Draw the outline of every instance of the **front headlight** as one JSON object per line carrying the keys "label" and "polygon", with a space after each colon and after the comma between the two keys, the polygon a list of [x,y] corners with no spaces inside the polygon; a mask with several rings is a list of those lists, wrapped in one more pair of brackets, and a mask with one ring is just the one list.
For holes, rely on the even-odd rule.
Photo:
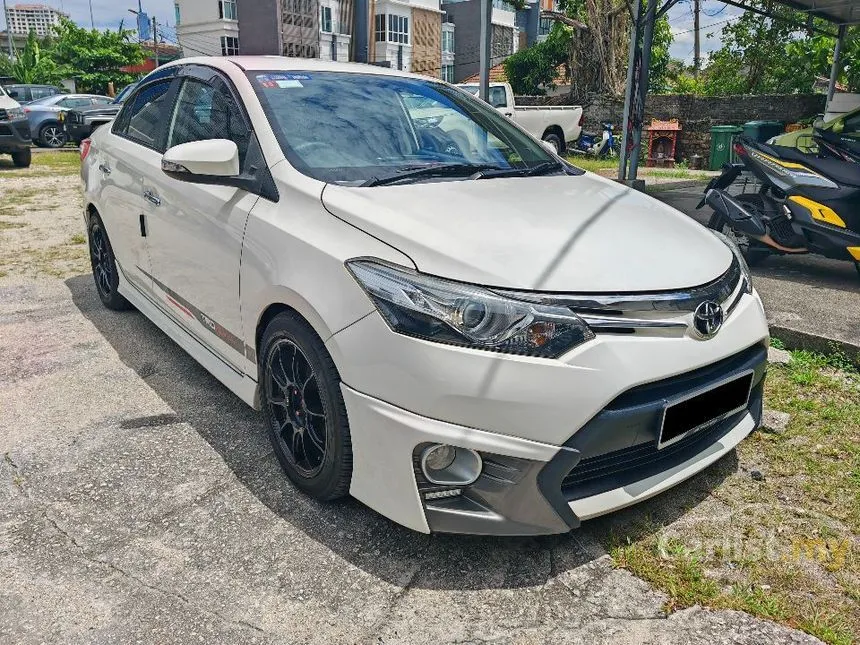
{"label": "front headlight", "polygon": [[753,290],[751,273],[741,250],[735,241],[721,232],[709,229],[717,237],[727,245],[733,253],[740,267],[742,279],[744,282],[744,288],[745,293],[751,294]]}
{"label": "front headlight", "polygon": [[529,303],[501,296],[481,287],[431,277],[400,267],[396,267],[373,260],[350,260],[345,265],[368,294],[392,330],[399,333],[433,341],[499,352],[546,357],[555,357],[593,338],[594,334],[582,320],[567,308]]}

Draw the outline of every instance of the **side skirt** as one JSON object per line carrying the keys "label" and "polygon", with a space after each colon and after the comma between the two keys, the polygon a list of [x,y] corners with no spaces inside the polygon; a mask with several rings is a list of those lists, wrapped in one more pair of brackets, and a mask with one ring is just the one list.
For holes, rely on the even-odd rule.
{"label": "side skirt", "polygon": [[256,410],[261,409],[257,394],[257,382],[246,375],[235,370],[179,325],[156,304],[126,280],[120,267],[118,291],[152,322],[211,374],[243,401]]}

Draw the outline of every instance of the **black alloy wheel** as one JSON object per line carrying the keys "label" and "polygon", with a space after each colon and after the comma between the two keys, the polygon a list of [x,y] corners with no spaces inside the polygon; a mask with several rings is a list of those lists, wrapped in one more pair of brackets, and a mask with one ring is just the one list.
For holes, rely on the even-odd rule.
{"label": "black alloy wheel", "polygon": [[57,124],[49,124],[40,129],[39,139],[40,143],[49,148],[62,148],[66,143],[68,139],[67,135],[62,127]]}
{"label": "black alloy wheel", "polygon": [[284,312],[274,317],[263,334],[261,367],[262,401],[270,438],[276,455],[288,477],[299,489],[320,500],[332,500],[348,494],[352,470],[352,451],[345,406],[340,389],[340,378],[332,360],[322,342],[306,322],[294,313]]}
{"label": "black alloy wheel", "polygon": [[90,219],[89,236],[89,249],[93,275],[99,297],[105,307],[115,310],[123,310],[131,308],[130,303],[118,292],[119,276],[112,248],[102,222],[96,214]]}

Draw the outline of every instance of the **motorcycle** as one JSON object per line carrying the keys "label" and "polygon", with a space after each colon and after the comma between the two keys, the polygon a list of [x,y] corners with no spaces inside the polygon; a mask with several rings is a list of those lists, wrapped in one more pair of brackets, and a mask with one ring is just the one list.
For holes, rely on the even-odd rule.
{"label": "motorcycle", "polygon": [[[860,165],[856,151],[837,136],[817,130],[814,135],[820,150],[819,154],[806,154],[794,148],[765,144],[741,136],[733,145],[740,162],[725,164],[721,175],[712,179],[705,189],[705,194],[697,209],[707,204],[715,210],[708,224],[709,228],[721,232],[739,246],[748,264],[755,265],[770,255],[782,255],[812,253],[835,259],[852,261],[860,275]],[[761,185],[756,193],[731,194],[728,190],[741,175],[742,171],[750,171]]]}
{"label": "motorcycle", "polygon": [[570,149],[573,153],[585,154],[590,156],[605,157],[613,157],[617,155],[616,144],[616,140],[613,133],[613,127],[611,123],[602,123],[603,132],[601,137],[598,141],[596,134],[583,132]]}

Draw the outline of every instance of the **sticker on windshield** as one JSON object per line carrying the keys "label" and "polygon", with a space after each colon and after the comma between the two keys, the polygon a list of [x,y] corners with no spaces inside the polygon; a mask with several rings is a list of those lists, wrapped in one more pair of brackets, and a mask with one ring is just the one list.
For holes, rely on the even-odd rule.
{"label": "sticker on windshield", "polygon": [[257,80],[263,88],[280,88],[284,89],[293,88],[299,88],[303,87],[302,81],[308,81],[312,78],[307,74],[279,73],[271,73],[257,75]]}

